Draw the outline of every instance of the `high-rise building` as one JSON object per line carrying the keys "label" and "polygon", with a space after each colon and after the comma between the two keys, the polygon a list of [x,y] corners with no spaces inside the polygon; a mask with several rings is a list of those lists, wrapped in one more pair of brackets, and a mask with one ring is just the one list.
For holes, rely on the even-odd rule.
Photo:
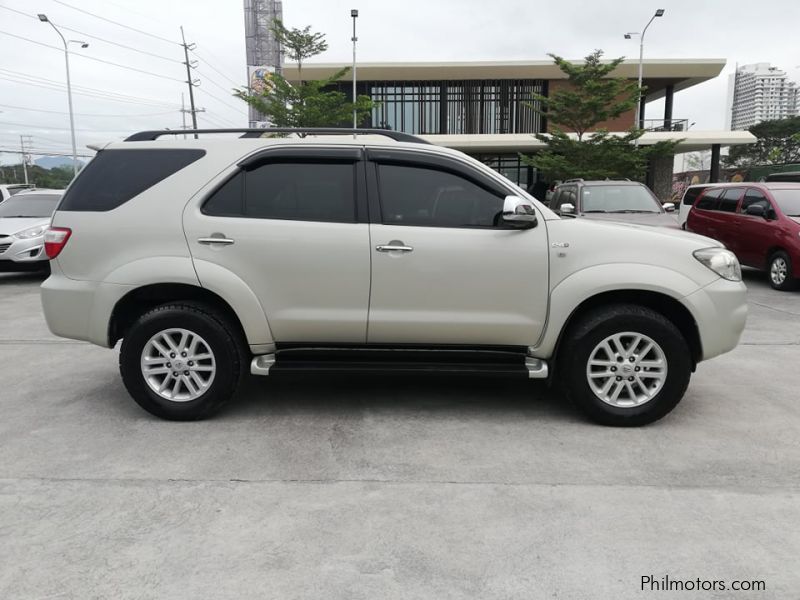
{"label": "high-rise building", "polygon": [[729,77],[729,98],[730,126],[731,130],[745,130],[759,122],[797,116],[800,97],[797,84],[788,79],[786,72],[774,67],[769,63],[757,63],[737,67],[736,72]]}
{"label": "high-rise building", "polygon": [[[251,91],[259,92],[270,87],[269,79],[272,73],[280,73],[282,55],[280,45],[272,31],[272,25],[275,19],[282,20],[282,0],[244,0],[245,33],[246,41],[246,52],[248,75],[248,86]],[[250,127],[265,127],[269,125],[264,115],[250,107],[249,112]]]}

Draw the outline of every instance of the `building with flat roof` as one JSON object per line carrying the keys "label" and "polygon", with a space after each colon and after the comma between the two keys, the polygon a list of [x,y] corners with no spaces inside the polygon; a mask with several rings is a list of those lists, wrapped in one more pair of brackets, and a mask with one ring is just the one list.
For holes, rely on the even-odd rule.
{"label": "building with flat roof", "polygon": [[[358,64],[356,88],[359,95],[367,95],[377,103],[366,126],[388,128],[418,135],[434,143],[458,149],[477,157],[523,187],[530,189],[541,178],[535,169],[520,160],[520,153],[532,153],[545,147],[533,134],[548,132],[547,118],[531,108],[533,92],[546,96],[567,83],[567,76],[550,60],[537,61],[366,63]],[[639,144],[651,144],[661,140],[679,140],[677,153],[711,148],[718,169],[720,147],[753,142],[755,137],[746,132],[714,132],[688,131],[691,115],[673,115],[674,94],[717,77],[726,64],[725,59],[648,59],[643,61],[643,85],[647,88],[640,107],[640,127],[646,131]],[[648,183],[662,197],[668,197],[671,189],[672,160],[664,160],[650,168]],[[344,65],[337,63],[308,63],[303,65],[304,80],[329,78]],[[617,118],[598,124],[597,128],[623,132],[634,125],[635,111],[631,110]],[[637,80],[639,61],[628,60],[619,65],[612,75]],[[336,84],[349,98],[352,93],[352,72]],[[647,104],[664,98],[663,114],[648,115]],[[297,80],[297,65],[285,64],[282,73],[291,82]]]}
{"label": "building with flat roof", "polygon": [[797,116],[799,110],[800,96],[797,85],[787,77],[787,73],[768,63],[756,63],[737,67],[736,72],[729,76],[729,116],[730,129],[735,130],[746,130],[759,122]]}

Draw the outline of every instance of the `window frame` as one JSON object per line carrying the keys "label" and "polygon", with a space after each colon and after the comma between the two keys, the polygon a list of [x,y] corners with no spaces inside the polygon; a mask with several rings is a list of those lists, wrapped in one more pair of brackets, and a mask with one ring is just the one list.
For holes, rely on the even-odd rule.
{"label": "window frame", "polygon": [[508,224],[497,226],[455,226],[391,223],[384,223],[383,218],[382,201],[380,195],[380,186],[379,165],[388,164],[446,172],[466,180],[503,199],[510,195],[517,195],[517,193],[476,169],[456,159],[436,154],[403,150],[385,149],[367,149],[367,184],[368,188],[370,223],[393,226],[450,229],[464,229],[489,231],[519,229]]}
{"label": "window frame", "polygon": [[[745,212],[744,200],[749,192],[755,192],[761,195],[763,199],[765,199],[767,203],[767,208],[765,211],[765,217],[771,212],[774,214],[775,209],[770,195],[760,188],[754,187],[746,187],[739,204],[737,215],[738,214],[750,217],[754,217]],[[756,218],[764,218],[762,217],[755,217]]]}
{"label": "window frame", "polygon": [[[721,196],[724,192],[725,188],[719,187],[709,187],[698,196],[693,207],[694,210],[700,210],[712,212],[719,212],[719,204],[721,200]],[[713,198],[712,199],[716,202],[713,206],[708,208],[699,206],[700,202],[707,198],[708,194],[716,193],[719,195]]]}
{"label": "window frame", "polygon": [[[727,187],[729,188],[724,188],[722,194],[720,195],[718,207],[715,210],[719,212],[730,214],[739,214],[739,207],[744,196],[747,188],[743,187]],[[724,200],[729,200],[725,197],[730,193],[731,194],[738,191],[738,195],[733,210],[725,210],[722,208]]]}
{"label": "window frame", "polygon": [[[241,159],[233,170],[229,173],[202,198],[199,208],[202,215],[214,218],[235,218],[261,220],[308,222],[321,222],[335,224],[369,223],[369,209],[367,203],[367,192],[366,169],[363,148],[350,146],[299,146],[262,149]],[[283,163],[295,164],[304,162],[321,164],[332,163],[352,164],[354,176],[353,187],[355,196],[354,201],[355,208],[353,221],[335,221],[304,219],[287,219],[251,216],[246,213],[247,181],[246,173],[268,164]],[[205,208],[217,192],[240,174],[244,174],[242,189],[242,196],[239,215],[217,215],[208,213]]]}

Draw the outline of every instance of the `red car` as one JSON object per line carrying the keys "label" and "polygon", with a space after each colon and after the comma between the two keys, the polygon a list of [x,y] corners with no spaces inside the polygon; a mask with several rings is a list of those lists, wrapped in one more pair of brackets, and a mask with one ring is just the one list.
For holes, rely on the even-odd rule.
{"label": "red car", "polygon": [[690,210],[687,220],[687,230],[719,240],[730,250],[735,253],[742,264],[768,271],[772,287],[779,290],[794,289],[800,276],[800,183],[742,183],[738,185],[727,184],[718,186],[711,185],[700,194]]}

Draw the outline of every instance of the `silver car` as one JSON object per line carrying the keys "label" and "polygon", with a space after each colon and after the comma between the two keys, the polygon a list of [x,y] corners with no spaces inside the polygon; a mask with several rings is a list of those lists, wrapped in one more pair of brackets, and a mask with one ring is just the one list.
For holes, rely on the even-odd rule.
{"label": "silver car", "polygon": [[63,190],[37,189],[18,193],[3,202],[0,206],[0,272],[46,270],[49,265],[44,245],[44,234],[51,221],[52,215],[63,194]]}

